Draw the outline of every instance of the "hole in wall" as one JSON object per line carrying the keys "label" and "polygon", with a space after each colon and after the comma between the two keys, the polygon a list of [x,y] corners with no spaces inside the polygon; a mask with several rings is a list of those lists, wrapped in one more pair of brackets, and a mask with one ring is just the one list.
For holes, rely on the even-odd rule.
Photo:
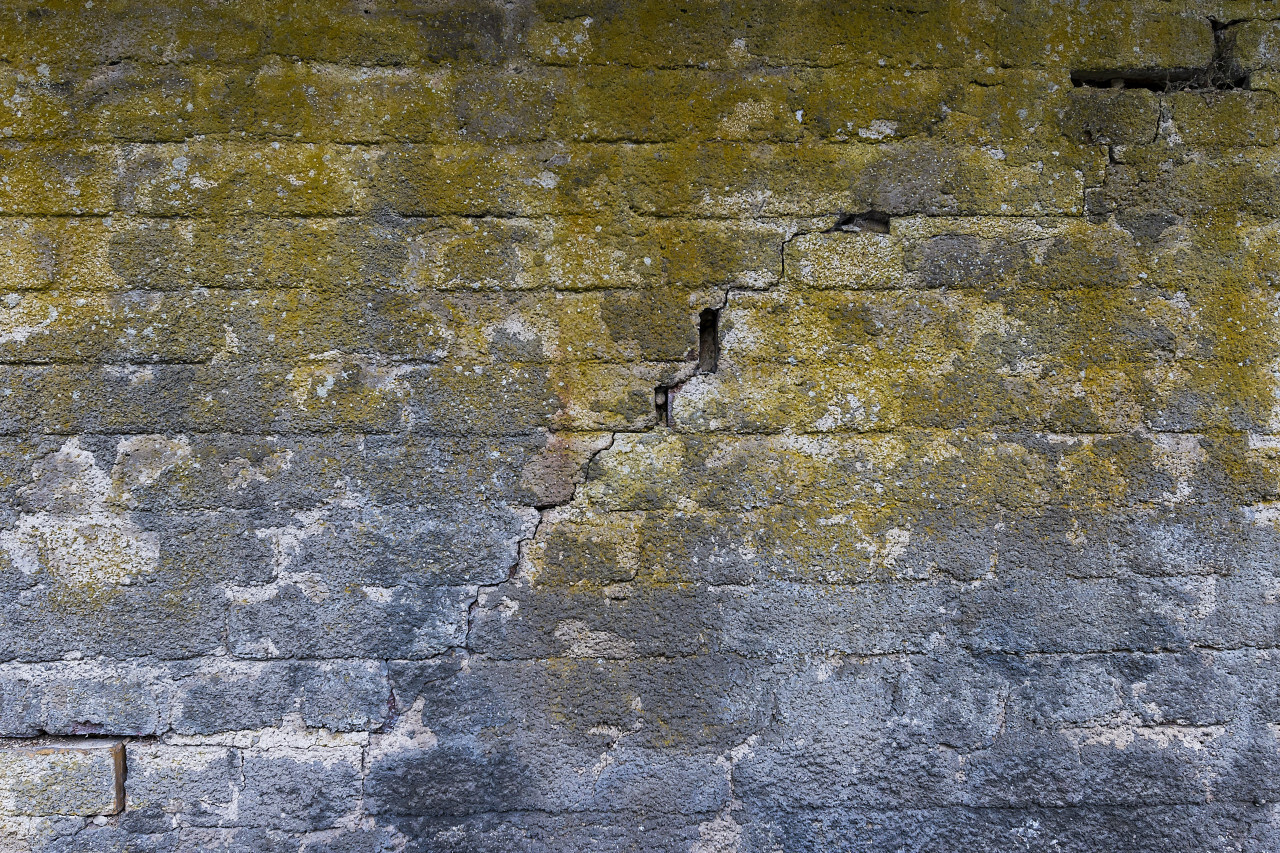
{"label": "hole in wall", "polygon": [[1232,91],[1249,89],[1249,75],[1243,71],[1235,57],[1235,33],[1232,26],[1237,22],[1219,22],[1210,18],[1214,37],[1214,54],[1208,64],[1201,68],[1175,68],[1130,70],[1086,70],[1071,72],[1071,85],[1081,88],[1140,89],[1161,93],[1184,91]]}
{"label": "hole in wall", "polygon": [[707,308],[702,311],[699,316],[699,345],[697,374],[708,374],[716,372],[719,358],[719,309]]}
{"label": "hole in wall", "polygon": [[666,426],[670,426],[669,413],[669,407],[671,391],[670,386],[660,385],[655,388],[654,397],[654,401],[658,424]]}
{"label": "hole in wall", "polygon": [[890,216],[886,213],[874,210],[864,212],[840,215],[834,225],[829,229],[827,233],[846,232],[890,233]]}
{"label": "hole in wall", "polygon": [[1071,77],[1072,86],[1079,88],[1127,89],[1141,89],[1161,93],[1187,88],[1192,88],[1199,70],[1191,69],[1165,69],[1161,70],[1131,71],[1102,71],[1072,72]]}

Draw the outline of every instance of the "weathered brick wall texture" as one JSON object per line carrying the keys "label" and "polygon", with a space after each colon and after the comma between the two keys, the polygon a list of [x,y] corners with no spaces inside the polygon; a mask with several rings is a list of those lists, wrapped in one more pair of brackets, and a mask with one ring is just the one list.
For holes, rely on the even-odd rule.
{"label": "weathered brick wall texture", "polygon": [[267,853],[981,851],[1280,851],[1280,80],[1280,7],[1260,0],[857,0],[309,0],[0,2],[0,850]]}

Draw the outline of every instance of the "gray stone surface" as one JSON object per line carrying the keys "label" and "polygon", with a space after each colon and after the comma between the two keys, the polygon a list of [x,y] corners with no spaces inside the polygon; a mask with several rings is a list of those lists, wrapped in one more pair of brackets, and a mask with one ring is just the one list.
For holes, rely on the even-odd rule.
{"label": "gray stone surface", "polygon": [[0,0],[0,851],[7,853],[902,853],[1272,852],[1280,848],[1280,46],[1276,11],[1261,0],[1135,0],[1126,3],[768,0],[362,0],[44,3]]}

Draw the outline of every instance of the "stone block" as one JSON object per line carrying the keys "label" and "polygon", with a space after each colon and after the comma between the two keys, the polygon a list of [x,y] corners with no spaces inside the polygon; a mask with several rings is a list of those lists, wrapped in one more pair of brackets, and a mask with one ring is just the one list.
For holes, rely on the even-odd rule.
{"label": "stone block", "polygon": [[125,747],[121,740],[97,740],[8,741],[0,749],[0,810],[9,815],[37,816],[44,815],[113,815],[124,809]]}

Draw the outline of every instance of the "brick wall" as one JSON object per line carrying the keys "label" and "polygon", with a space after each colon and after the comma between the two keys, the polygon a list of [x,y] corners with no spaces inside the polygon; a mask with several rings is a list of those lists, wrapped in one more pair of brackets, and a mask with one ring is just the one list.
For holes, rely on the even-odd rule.
{"label": "brick wall", "polygon": [[986,851],[1276,851],[1280,843],[1280,255],[1280,10],[1264,1],[734,0],[189,0],[0,1],[0,850],[260,853]]}

